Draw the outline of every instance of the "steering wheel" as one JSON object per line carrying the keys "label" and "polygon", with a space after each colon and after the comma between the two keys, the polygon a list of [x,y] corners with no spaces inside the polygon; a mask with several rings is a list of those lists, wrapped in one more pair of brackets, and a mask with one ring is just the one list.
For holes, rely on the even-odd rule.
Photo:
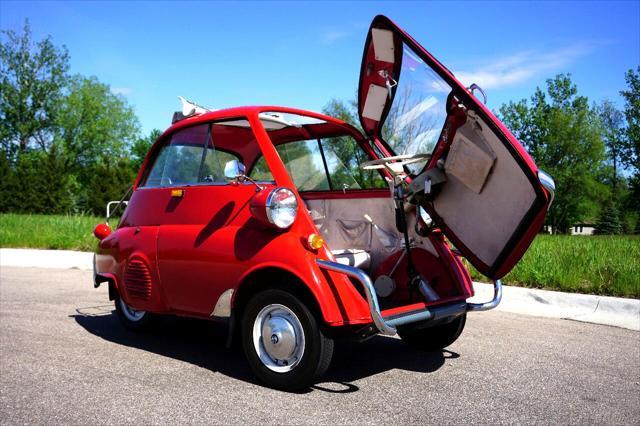
{"label": "steering wheel", "polygon": [[361,169],[366,170],[386,169],[393,172],[395,170],[390,166],[402,166],[427,160],[431,158],[431,154],[414,154],[412,155],[398,155],[389,157],[385,157],[378,159],[365,162],[360,165]]}

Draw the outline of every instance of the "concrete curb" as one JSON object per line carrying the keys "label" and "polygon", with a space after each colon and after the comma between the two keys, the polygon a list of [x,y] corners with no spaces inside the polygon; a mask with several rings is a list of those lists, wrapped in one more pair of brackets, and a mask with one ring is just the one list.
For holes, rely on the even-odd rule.
{"label": "concrete curb", "polygon": [[[502,301],[496,309],[502,311],[544,317],[567,319],[591,323],[614,326],[633,330],[640,331],[640,300],[603,296],[562,292],[510,286],[503,286],[503,294]],[[474,302],[490,300],[493,296],[493,285],[474,282],[476,294],[470,301]]]}
{"label": "concrete curb", "polygon": [[[533,289],[511,286],[503,286],[503,299],[497,310],[508,312],[535,316],[567,319],[598,324],[614,326],[633,330],[640,331],[640,300]],[[93,253],[59,250],[16,249],[0,248],[0,266],[9,266],[93,270]],[[470,301],[477,302],[490,300],[493,296],[493,285],[474,282],[476,294]]]}
{"label": "concrete curb", "polygon": [[74,269],[89,270],[93,270],[93,253],[64,250],[48,250],[0,248],[0,266],[36,267],[41,268]]}

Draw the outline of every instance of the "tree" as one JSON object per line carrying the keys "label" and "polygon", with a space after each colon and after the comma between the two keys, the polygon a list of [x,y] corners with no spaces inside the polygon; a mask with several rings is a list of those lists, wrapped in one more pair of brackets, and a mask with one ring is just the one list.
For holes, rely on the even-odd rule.
{"label": "tree", "polygon": [[601,235],[613,235],[620,234],[622,230],[622,225],[620,221],[620,213],[614,202],[609,202],[601,212],[595,227],[595,233]]}
{"label": "tree", "polygon": [[627,142],[623,157],[623,161],[637,175],[640,171],[640,65],[635,72],[631,69],[625,74],[625,79],[629,89],[620,92],[625,100],[625,108],[624,112],[627,123],[626,133],[627,137]]}
{"label": "tree", "polygon": [[94,163],[103,161],[110,162],[126,157],[130,147],[138,137],[139,129],[139,122],[132,108],[122,96],[111,93],[109,86],[100,82],[94,77],[85,77],[77,75],[70,79],[67,93],[63,100],[57,117],[54,142],[60,146],[68,161],[70,171],[79,171]]}
{"label": "tree", "polygon": [[150,148],[155,141],[162,135],[162,131],[158,129],[153,129],[146,137],[142,137],[137,139],[132,145],[130,149],[130,155],[132,160],[132,164],[133,170],[137,172],[140,168]]}
{"label": "tree", "polygon": [[51,141],[50,134],[54,127],[57,113],[62,97],[62,90],[67,81],[67,73],[69,66],[69,59],[66,47],[55,47],[49,37],[37,42],[32,41],[32,35],[28,21],[25,21],[22,34],[17,33],[12,30],[1,31],[5,39],[0,44],[0,135],[5,152],[12,152],[16,150],[25,151],[31,142],[35,141],[38,146],[45,149]]}
{"label": "tree", "polygon": [[347,103],[338,99],[332,99],[322,109],[323,113],[332,117],[337,118],[355,127],[360,131],[362,131],[357,111],[357,100]]}
{"label": "tree", "polygon": [[629,181],[629,194],[625,206],[628,210],[634,213],[637,221],[636,231],[640,226],[640,66],[635,72],[631,69],[625,75],[628,89],[620,92],[625,100],[625,108],[624,112],[627,123],[626,134],[626,147],[623,153],[622,160],[632,174]]}
{"label": "tree", "polygon": [[587,98],[578,95],[577,87],[571,82],[570,75],[561,74],[547,81],[546,93],[539,88],[530,99],[501,105],[500,112],[503,122],[509,127],[530,152],[540,167],[551,174],[556,182],[555,200],[547,219],[547,223],[552,226],[555,232],[567,233],[574,223],[586,217],[595,217],[600,200],[608,198],[607,188],[596,177],[602,172],[601,167],[604,156],[604,146],[601,134],[601,124],[596,110],[590,107]]}
{"label": "tree", "polygon": [[610,101],[606,100],[599,105],[598,111],[602,124],[603,140],[605,145],[608,158],[612,166],[612,174],[611,179],[614,195],[615,197],[619,179],[619,168],[621,164],[621,159],[624,154],[626,147],[624,120],[624,114],[616,108]]}

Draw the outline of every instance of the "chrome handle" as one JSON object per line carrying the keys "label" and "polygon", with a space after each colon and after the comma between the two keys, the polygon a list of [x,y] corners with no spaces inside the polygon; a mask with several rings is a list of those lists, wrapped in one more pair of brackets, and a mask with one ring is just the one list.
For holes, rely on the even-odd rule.
{"label": "chrome handle", "polygon": [[473,83],[467,88],[470,92],[471,94],[475,96],[475,90],[478,90],[482,95],[483,99],[483,103],[486,104],[487,102],[487,96],[483,89],[475,83]]}
{"label": "chrome handle", "polygon": [[554,181],[552,177],[541,169],[538,169],[538,178],[542,186],[549,191],[550,195],[550,199],[548,209],[550,209],[554,199],[556,186]]}

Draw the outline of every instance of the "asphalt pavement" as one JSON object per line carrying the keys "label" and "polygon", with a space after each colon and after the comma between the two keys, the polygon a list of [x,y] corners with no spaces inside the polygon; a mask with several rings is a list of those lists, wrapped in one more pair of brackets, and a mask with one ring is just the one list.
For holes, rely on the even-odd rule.
{"label": "asphalt pavement", "polygon": [[286,393],[265,388],[254,380],[240,349],[225,349],[226,332],[222,326],[209,322],[167,317],[151,332],[138,334],[122,329],[108,300],[106,287],[93,290],[91,272],[76,270],[4,267],[0,268],[0,424],[31,423],[58,423],[91,424],[114,423],[252,423],[292,424],[397,423],[561,423],[638,424],[640,417],[640,332],[560,319],[534,317],[496,311],[470,314],[462,337],[444,352],[425,354],[414,351],[397,338],[377,337],[363,343],[340,342],[326,381],[302,393]]}

